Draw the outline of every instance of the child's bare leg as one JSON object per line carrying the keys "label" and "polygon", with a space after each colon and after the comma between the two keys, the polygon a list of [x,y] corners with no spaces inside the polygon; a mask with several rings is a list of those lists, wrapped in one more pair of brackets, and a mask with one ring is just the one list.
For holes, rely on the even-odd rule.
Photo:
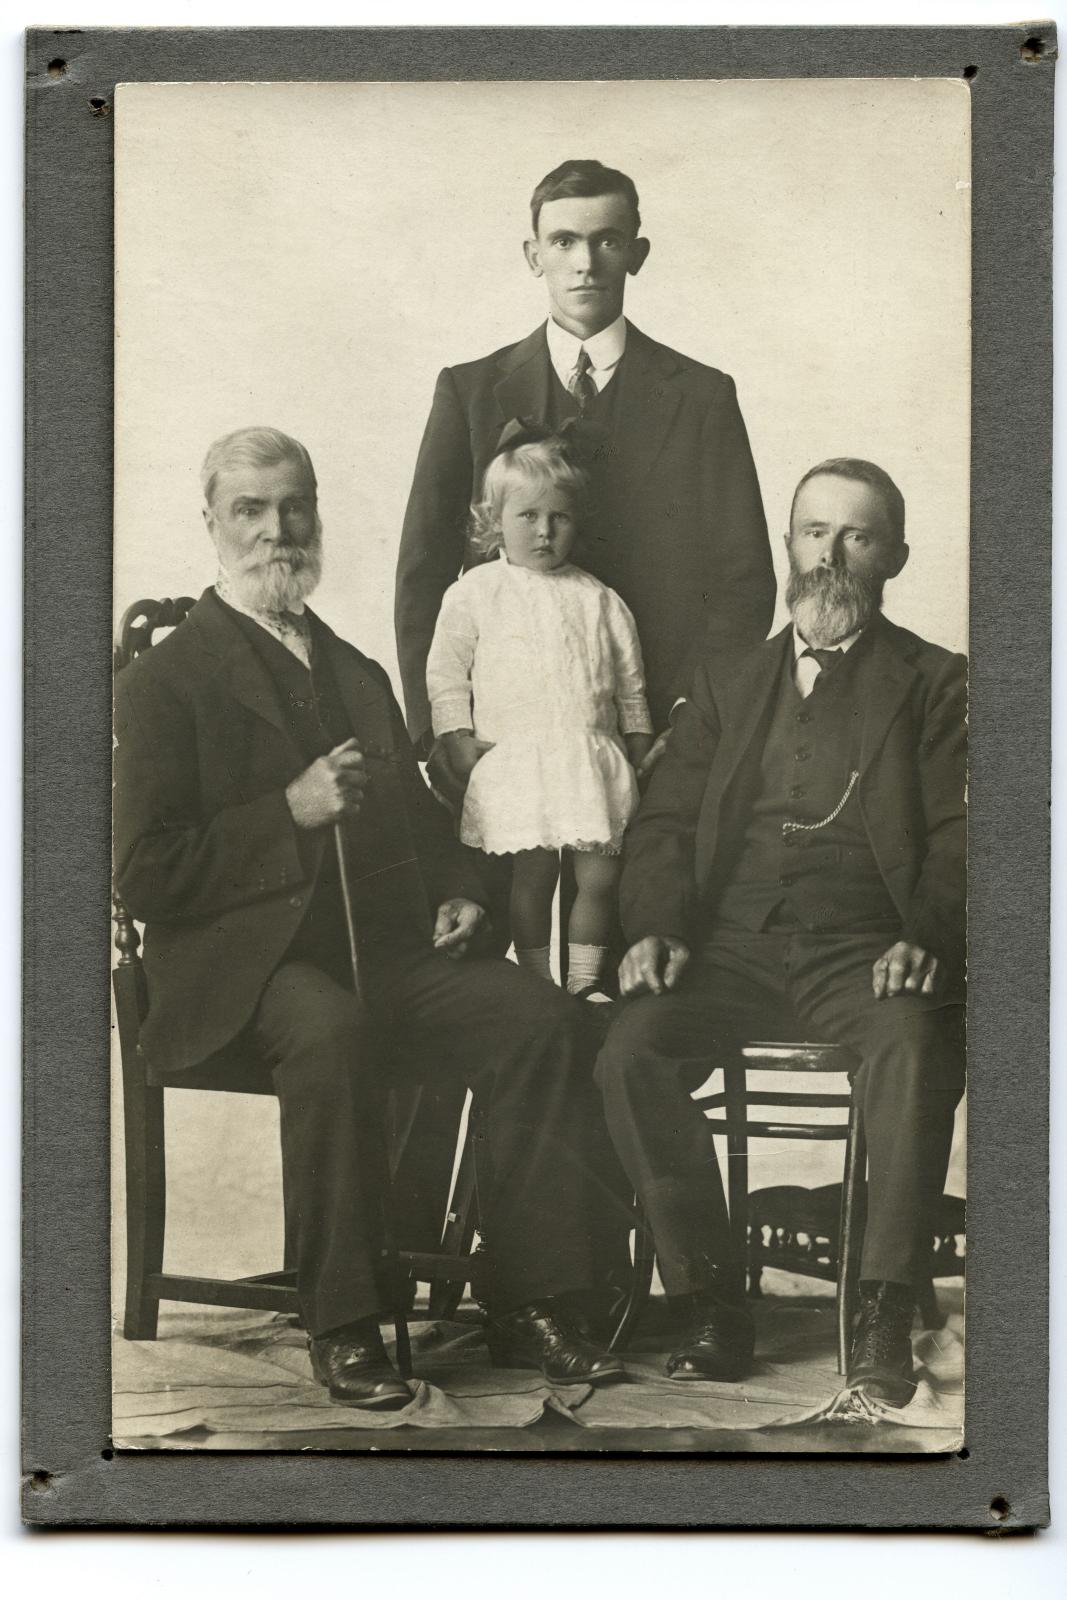
{"label": "child's bare leg", "polygon": [[511,930],[518,963],[551,981],[549,960],[552,903],[560,868],[558,853],[545,849],[532,849],[514,854],[510,907]]}
{"label": "child's bare leg", "polygon": [[572,853],[577,890],[569,921],[568,988],[574,994],[595,985],[603,977],[615,920],[617,887],[620,870],[620,857],[582,851]]}

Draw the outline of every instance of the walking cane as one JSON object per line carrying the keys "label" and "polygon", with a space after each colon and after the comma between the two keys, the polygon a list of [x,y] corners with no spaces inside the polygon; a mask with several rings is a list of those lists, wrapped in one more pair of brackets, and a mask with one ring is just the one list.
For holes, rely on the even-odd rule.
{"label": "walking cane", "polygon": [[333,824],[333,834],[343,905],[354,991],[357,1000],[363,1006],[364,1000],[360,971],[360,962],[357,941],[352,897],[349,880],[342,827],[340,821]]}
{"label": "walking cane", "polygon": [[[384,1252],[393,1284],[395,1303],[394,1322],[397,1364],[401,1377],[411,1377],[411,1352],[407,1321],[402,1308],[401,1278],[397,1248],[393,1238],[391,1219],[389,1162],[386,1158],[387,1187],[382,1206]],[[361,980],[360,962],[352,894],[349,878],[342,825],[336,821],[333,826],[333,835],[344,914],[355,998],[367,1016],[366,1001]]]}

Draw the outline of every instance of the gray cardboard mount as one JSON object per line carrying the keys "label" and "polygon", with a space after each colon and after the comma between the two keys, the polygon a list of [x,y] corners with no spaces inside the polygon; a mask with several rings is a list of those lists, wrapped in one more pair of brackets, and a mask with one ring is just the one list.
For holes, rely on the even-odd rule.
{"label": "gray cardboard mount", "polygon": [[[27,40],[25,980],[24,1444],[23,1516],[38,1526],[737,1527],[1032,1529],[1047,1523],[1048,746],[1050,681],[1052,115],[1056,31],[1044,22],[999,28],[263,29],[32,30]],[[112,94],[118,81],[772,78],[966,76],[973,96],[973,407],[971,576],[970,1055],[966,1450],[952,1456],[614,1456],[110,1452],[109,1430],[108,969],[112,451]]]}

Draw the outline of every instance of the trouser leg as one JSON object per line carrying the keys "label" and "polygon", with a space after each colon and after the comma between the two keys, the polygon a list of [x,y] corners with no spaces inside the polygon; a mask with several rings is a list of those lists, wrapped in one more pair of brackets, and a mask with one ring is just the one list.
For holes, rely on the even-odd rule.
{"label": "trouser leg", "polygon": [[822,940],[819,978],[810,982],[813,937],[798,943],[798,1007],[822,1036],[851,1046],[862,1062],[853,1084],[869,1155],[867,1217],[861,1261],[861,1278],[915,1285],[928,1259],[936,1214],[948,1170],[955,1108],[963,1091],[965,1071],[964,1005],[914,993],[875,1001],[871,985],[871,965],[893,939]]}
{"label": "trouser leg", "polygon": [[405,1032],[404,1057],[422,1077],[442,1072],[461,1075],[471,1085],[485,1122],[493,1182],[486,1228],[491,1248],[493,1310],[498,1312],[541,1298],[587,1287],[592,1276],[586,1199],[588,1130],[582,1116],[596,1039],[578,1004],[512,964],[495,960],[451,961],[433,954],[416,957],[384,975],[390,1013]]}
{"label": "trouser leg", "polygon": [[252,1023],[255,1042],[269,1064],[280,1105],[282,1156],[285,1179],[287,1235],[295,1260],[302,1317],[312,1336],[384,1310],[380,1282],[384,1154],[377,1096],[373,1088],[373,1058],[364,1018],[353,994],[316,966],[299,960],[280,966],[265,990]]}
{"label": "trouser leg", "polygon": [[740,934],[693,958],[676,992],[623,1002],[599,1056],[597,1071],[609,1131],[622,1162],[642,1202],[653,1233],[661,1279],[668,1295],[702,1293],[714,1288],[733,1267],[728,1215],[711,1129],[691,1095],[721,1059],[749,1034],[754,1018],[771,1034],[782,1004],[775,971],[776,943],[760,949],[758,936]]}

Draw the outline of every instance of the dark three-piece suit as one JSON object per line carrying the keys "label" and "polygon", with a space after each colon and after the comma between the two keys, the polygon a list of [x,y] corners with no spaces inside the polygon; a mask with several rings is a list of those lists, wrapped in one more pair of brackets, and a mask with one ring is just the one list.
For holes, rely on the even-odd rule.
{"label": "dark three-piece suit", "polygon": [[[261,1063],[279,1096],[287,1225],[306,1325],[315,1335],[382,1311],[383,1096],[404,1075],[472,1083],[485,1109],[495,1185],[491,1217],[495,1300],[500,1309],[585,1286],[591,1276],[582,1141],[589,1122],[590,1055],[579,1008],[544,982],[498,960],[450,960],[431,948],[432,910],[449,898],[486,901],[474,857],[453,840],[448,818],[425,788],[385,673],[310,614],[311,670],[271,634],[208,590],[177,630],[121,672],[116,680],[115,865],[117,887],[132,914],[145,923],[144,958],[149,1004],[141,1040],[150,1071],[181,1072],[237,1050]],[[301,830],[290,815],[285,788],[317,758],[353,735],[361,742],[370,779],[359,815],[343,824],[367,1007],[356,1002],[332,828]]]}
{"label": "dark three-piece suit", "polygon": [[[622,924],[630,944],[652,935],[680,939],[693,952],[676,989],[623,1002],[597,1066],[612,1138],[651,1221],[665,1290],[678,1295],[708,1292],[731,1266],[723,1195],[711,1132],[691,1098],[724,1050],[748,1038],[807,1037],[850,1045],[862,1062],[855,1084],[869,1155],[868,1214],[860,1277],[912,1285],[929,1253],[933,1208],[942,1192],[964,1072],[966,661],[878,616],[803,699],[794,682],[792,628],[755,648],[711,655],[703,665],[626,841],[621,893]],[[899,939],[937,955],[944,980],[936,993],[874,998],[871,965]]]}

